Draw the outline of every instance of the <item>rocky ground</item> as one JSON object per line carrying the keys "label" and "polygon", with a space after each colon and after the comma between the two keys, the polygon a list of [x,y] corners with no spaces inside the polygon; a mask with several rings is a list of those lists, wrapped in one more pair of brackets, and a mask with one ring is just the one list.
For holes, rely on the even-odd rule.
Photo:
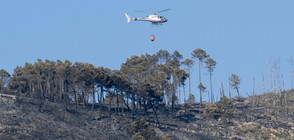
{"label": "rocky ground", "polygon": [[17,139],[79,139],[124,140],[132,138],[131,123],[143,117],[153,129],[158,137],[171,136],[165,139],[178,139],[182,140],[197,139],[274,139],[294,139],[294,92],[287,92],[285,93],[275,93],[247,98],[240,98],[232,100],[232,104],[225,103],[216,105],[206,103],[202,104],[184,105],[177,106],[173,111],[169,108],[162,108],[157,111],[160,124],[158,125],[154,114],[150,112],[149,116],[139,111],[135,116],[128,112],[118,114],[113,111],[108,111],[95,107],[92,112],[90,107],[59,104],[47,101],[42,101],[24,98],[0,96],[0,139],[6,140]]}

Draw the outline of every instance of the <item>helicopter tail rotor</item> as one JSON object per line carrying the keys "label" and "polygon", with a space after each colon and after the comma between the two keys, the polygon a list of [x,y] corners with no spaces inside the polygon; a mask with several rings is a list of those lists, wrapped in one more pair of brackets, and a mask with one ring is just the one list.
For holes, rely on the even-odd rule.
{"label": "helicopter tail rotor", "polygon": [[130,22],[132,19],[130,16],[125,13],[126,19],[127,17],[127,22]]}

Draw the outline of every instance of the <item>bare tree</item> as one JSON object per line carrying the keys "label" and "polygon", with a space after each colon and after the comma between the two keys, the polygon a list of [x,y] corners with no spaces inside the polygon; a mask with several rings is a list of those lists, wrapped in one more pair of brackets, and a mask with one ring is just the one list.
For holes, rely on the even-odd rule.
{"label": "bare tree", "polygon": [[253,90],[252,94],[255,95],[255,77],[253,77]]}
{"label": "bare tree", "polygon": [[292,69],[292,70],[291,74],[292,72],[291,77],[291,89],[293,89],[293,85],[294,73],[294,65],[293,61],[292,56],[291,56],[289,61]]}
{"label": "bare tree", "polygon": [[282,85],[282,80],[280,64],[280,58],[279,58],[275,60],[274,59],[274,64],[272,66],[274,77],[273,75],[274,81],[273,80],[274,88],[273,86],[274,90],[275,91],[281,91],[283,90]]}
{"label": "bare tree", "polygon": [[231,86],[230,88],[231,83],[229,79],[229,88],[228,86],[229,94],[229,98],[232,98],[231,93]]}
{"label": "bare tree", "polygon": [[263,92],[265,95],[265,89],[264,76],[264,71],[262,67],[262,82]]}
{"label": "bare tree", "polygon": [[273,72],[272,59],[270,59],[270,91],[271,91],[275,90],[273,88]]}

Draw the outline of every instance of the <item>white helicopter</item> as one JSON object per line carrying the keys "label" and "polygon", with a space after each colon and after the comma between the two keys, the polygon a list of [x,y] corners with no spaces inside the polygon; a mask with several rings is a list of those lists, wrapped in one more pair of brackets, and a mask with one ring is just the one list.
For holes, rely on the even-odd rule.
{"label": "white helicopter", "polygon": [[[156,12],[151,13],[151,14],[144,18],[133,18],[128,15],[125,12],[126,19],[127,17],[127,22],[134,21],[147,21],[152,22],[150,23],[157,25],[155,24],[160,24],[168,21],[167,19],[162,16],[158,16],[157,13],[160,13],[171,9],[166,9],[164,10],[163,10]],[[151,12],[137,11],[138,12],[150,13]]]}

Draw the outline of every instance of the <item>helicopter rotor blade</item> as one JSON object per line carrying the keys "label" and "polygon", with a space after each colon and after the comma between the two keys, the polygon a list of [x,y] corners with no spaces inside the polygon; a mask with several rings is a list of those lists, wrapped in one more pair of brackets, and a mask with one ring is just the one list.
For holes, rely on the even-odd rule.
{"label": "helicopter rotor blade", "polygon": [[169,10],[171,9],[167,9],[163,10],[156,12],[154,13],[159,13],[164,12]]}
{"label": "helicopter rotor blade", "polygon": [[171,9],[164,9],[166,10],[162,10],[157,12],[153,12],[139,11],[134,11],[136,12],[147,13],[151,14],[155,14],[156,15],[158,13],[164,12],[169,10]]}
{"label": "helicopter rotor blade", "polygon": [[140,11],[135,11],[135,12],[148,13],[150,14],[152,12]]}

